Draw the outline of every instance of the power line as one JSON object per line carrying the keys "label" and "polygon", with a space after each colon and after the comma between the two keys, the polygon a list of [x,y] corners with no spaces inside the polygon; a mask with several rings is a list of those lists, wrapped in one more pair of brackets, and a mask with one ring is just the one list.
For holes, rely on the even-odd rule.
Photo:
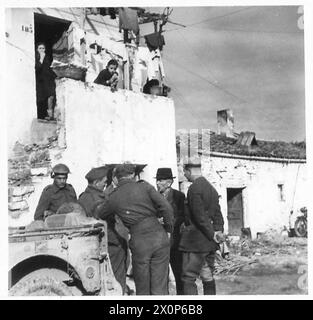
{"label": "power line", "polygon": [[197,27],[200,29],[208,29],[216,31],[228,31],[237,32],[250,33],[269,34],[303,34],[303,32],[299,31],[275,31],[257,30],[245,30],[241,29],[225,28],[201,28]]}
{"label": "power line", "polygon": [[[219,19],[236,14],[240,12],[246,11],[249,10],[254,9],[254,7],[250,7],[248,8],[244,8],[239,10],[233,11],[229,13],[213,17],[208,18],[191,24],[186,25],[185,27],[195,27],[193,26],[198,25],[207,22],[213,21]],[[166,30],[164,31],[169,32],[182,29],[183,28],[176,28],[174,29]]]}
{"label": "power line", "polygon": [[176,92],[176,97],[181,101],[182,105],[186,107],[186,108],[194,119],[197,121],[199,121],[200,120],[203,126],[202,120],[203,121],[201,117],[200,118],[194,114],[192,107],[193,106],[190,106],[183,96],[180,91],[168,77],[167,80],[169,83],[170,87],[174,89]]}
{"label": "power line", "polygon": [[226,89],[216,84],[200,75],[194,72],[175,62],[170,59],[163,57],[163,59],[164,59],[175,65],[180,68],[193,75],[208,83],[212,86],[230,96],[234,98],[242,103],[246,103],[247,101],[237,96]]}
{"label": "power line", "polygon": [[[203,69],[208,69],[207,66],[204,66],[201,61],[202,57],[198,55],[198,53],[193,49],[193,45],[190,45],[188,38],[186,38],[180,30],[178,30],[178,34],[182,37],[183,40],[183,44],[188,44],[188,49],[190,49],[193,55],[197,57],[199,62],[205,68]],[[213,81],[218,82],[218,81],[212,73],[212,72],[209,71],[209,75],[210,74]],[[187,48],[187,45],[186,46]]]}
{"label": "power line", "polygon": [[25,56],[29,58],[30,60],[35,61],[35,57],[34,54],[31,53],[26,51],[26,50],[14,44],[7,40],[6,39],[6,43],[11,46],[19,50],[25,54]]}
{"label": "power line", "polygon": [[207,22],[213,21],[219,19],[236,14],[240,12],[241,12],[253,9],[255,7],[248,7],[250,8],[245,8],[228,13],[218,16],[210,18],[194,23],[187,25],[187,27],[189,27],[193,26]]}
{"label": "power line", "polygon": [[[268,30],[270,31],[262,30],[248,30],[228,28],[221,28],[223,29],[215,28],[209,28],[210,30],[219,31],[231,31],[235,32],[254,33],[258,33],[263,34],[261,33],[268,34],[303,34],[303,32],[299,31],[276,31]],[[206,19],[187,25],[185,26],[188,27],[192,27],[202,29],[208,29],[208,27],[198,27],[198,25],[207,22],[213,21],[219,19],[248,10],[254,9],[256,7],[249,7],[242,9],[238,10],[222,15]],[[167,32],[175,31],[178,30],[182,30],[182,28],[174,28],[176,29],[164,30]]]}

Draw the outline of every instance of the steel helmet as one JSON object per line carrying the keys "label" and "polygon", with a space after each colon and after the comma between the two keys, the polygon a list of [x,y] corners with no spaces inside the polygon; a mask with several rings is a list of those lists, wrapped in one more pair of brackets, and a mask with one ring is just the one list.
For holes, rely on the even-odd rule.
{"label": "steel helmet", "polygon": [[60,164],[62,163],[55,165],[52,169],[52,174],[55,175],[62,174],[66,175],[70,173],[69,167],[64,164]]}

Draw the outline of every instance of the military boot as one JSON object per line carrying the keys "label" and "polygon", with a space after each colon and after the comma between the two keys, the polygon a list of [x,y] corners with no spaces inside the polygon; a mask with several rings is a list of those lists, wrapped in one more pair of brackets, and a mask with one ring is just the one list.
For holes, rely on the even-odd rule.
{"label": "military boot", "polygon": [[211,280],[213,281],[207,281],[203,282],[203,294],[206,295],[216,295],[216,287],[215,280]]}

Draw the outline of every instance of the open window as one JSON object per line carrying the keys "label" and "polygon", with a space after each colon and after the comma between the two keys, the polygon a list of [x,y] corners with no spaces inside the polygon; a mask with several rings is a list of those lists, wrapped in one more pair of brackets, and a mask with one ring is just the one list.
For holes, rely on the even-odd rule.
{"label": "open window", "polygon": [[285,202],[285,195],[284,188],[284,184],[279,184],[277,185],[278,189],[279,201],[283,202],[284,200]]}

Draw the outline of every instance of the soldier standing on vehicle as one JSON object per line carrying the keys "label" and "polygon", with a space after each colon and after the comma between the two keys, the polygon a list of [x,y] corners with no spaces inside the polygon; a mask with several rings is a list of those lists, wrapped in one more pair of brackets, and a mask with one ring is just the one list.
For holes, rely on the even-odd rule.
{"label": "soldier standing on vehicle", "polygon": [[[170,235],[173,225],[173,211],[170,205],[159,192],[157,192],[153,186],[144,181],[135,182],[135,166],[131,164],[124,164],[116,166],[115,175],[118,181],[118,186],[111,194],[108,201],[107,206],[99,216],[104,219],[111,215],[116,214],[120,217],[124,224],[130,230],[130,239],[129,244],[132,255],[133,272],[137,295],[168,295],[168,280],[170,245]],[[158,220],[158,215],[162,216],[164,220],[164,226],[162,226]]]}
{"label": "soldier standing on vehicle", "polygon": [[47,186],[44,189],[39,200],[34,216],[34,220],[44,220],[46,216],[50,215],[55,214],[62,205],[66,203],[77,203],[77,198],[76,193],[72,185],[67,183],[68,175],[70,172],[69,168],[64,164],[58,164],[53,167],[52,171],[51,176],[54,180],[53,184]]}
{"label": "soldier standing on vehicle", "polygon": [[173,209],[174,217],[173,232],[171,240],[170,259],[170,263],[175,279],[176,287],[176,291],[177,295],[183,294],[183,288],[181,279],[182,263],[182,252],[178,250],[178,246],[180,241],[180,228],[185,219],[184,214],[185,198],[185,194],[171,187],[173,183],[174,179],[171,168],[158,168],[156,176],[156,183],[158,191],[164,196],[171,205]]}
{"label": "soldier standing on vehicle", "polygon": [[204,295],[216,295],[216,290],[215,281],[213,277],[215,254],[216,250],[219,249],[219,243],[224,240],[223,227],[224,223],[222,215],[220,210],[218,193],[215,189],[205,178],[201,176],[201,168],[190,165],[185,165],[184,170],[184,174],[188,181],[192,182],[187,192],[188,209],[185,213],[186,217],[186,226],[182,233],[179,248],[183,253],[183,263],[182,278],[184,295],[198,295],[196,283],[196,279],[200,276],[203,286]]}
{"label": "soldier standing on vehicle", "polygon": [[[102,167],[94,168],[87,173],[85,177],[88,181],[88,185],[84,192],[80,196],[78,201],[85,211],[87,216],[96,218],[98,219],[104,204],[107,200],[108,196],[105,194],[104,189],[107,183],[107,176],[109,169],[106,165]],[[123,293],[125,293],[126,285],[126,267],[127,245],[127,241],[116,231],[116,222],[113,214],[112,216],[106,218],[108,230],[108,249],[111,265],[116,279],[122,286]]]}

